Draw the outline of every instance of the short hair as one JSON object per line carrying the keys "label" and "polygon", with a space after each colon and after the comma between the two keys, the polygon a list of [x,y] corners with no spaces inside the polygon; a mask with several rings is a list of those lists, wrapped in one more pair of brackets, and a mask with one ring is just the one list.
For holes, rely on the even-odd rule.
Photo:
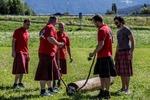
{"label": "short hair", "polygon": [[57,18],[55,16],[51,16],[49,19],[50,24],[51,22],[55,22]]}
{"label": "short hair", "polygon": [[24,22],[24,23],[29,22],[31,21],[29,19],[25,19]]}
{"label": "short hair", "polygon": [[59,25],[63,25],[65,27],[66,26],[65,23],[61,22],[60,21]]}
{"label": "short hair", "polygon": [[96,15],[92,18],[96,23],[96,21],[103,22],[103,17],[101,15],[98,14]]}
{"label": "short hair", "polygon": [[125,21],[123,17],[121,16],[115,16],[114,20],[118,20],[120,23],[125,24]]}

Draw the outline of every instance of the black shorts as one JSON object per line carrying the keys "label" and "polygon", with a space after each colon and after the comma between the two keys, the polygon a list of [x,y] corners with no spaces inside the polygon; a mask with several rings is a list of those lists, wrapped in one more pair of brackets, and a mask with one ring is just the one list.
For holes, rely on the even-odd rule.
{"label": "black shorts", "polygon": [[116,76],[116,69],[113,61],[111,57],[104,57],[102,58],[97,58],[97,61],[94,68],[94,75],[97,74],[101,75],[100,76],[100,78],[110,78],[110,76]]}

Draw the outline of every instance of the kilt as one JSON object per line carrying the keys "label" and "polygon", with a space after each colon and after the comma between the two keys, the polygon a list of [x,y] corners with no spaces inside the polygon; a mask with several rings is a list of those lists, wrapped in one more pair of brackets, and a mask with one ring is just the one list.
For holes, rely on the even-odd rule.
{"label": "kilt", "polygon": [[94,74],[99,74],[100,76],[100,78],[110,78],[110,76],[116,76],[116,70],[114,64],[114,63],[111,57],[104,57],[102,58],[97,58],[97,59],[94,69]]}
{"label": "kilt", "polygon": [[62,74],[67,74],[67,68],[66,59],[59,59],[60,66],[58,63],[58,58],[56,59],[57,61],[58,66],[60,70],[61,75]]}
{"label": "kilt", "polygon": [[27,54],[20,53],[16,53],[16,57],[14,59],[13,65],[12,74],[27,74],[28,72],[28,67],[29,55]]}
{"label": "kilt", "polygon": [[117,52],[116,51],[115,60],[115,64],[118,76],[132,76],[133,74],[132,65],[132,61],[128,59],[129,54],[130,56],[129,50],[121,51],[121,50]]}
{"label": "kilt", "polygon": [[47,54],[39,53],[39,61],[35,76],[35,80],[38,81],[42,81],[40,80],[47,81],[56,80],[60,79],[60,75],[62,75],[58,72],[58,68],[56,60],[54,56],[51,56]]}

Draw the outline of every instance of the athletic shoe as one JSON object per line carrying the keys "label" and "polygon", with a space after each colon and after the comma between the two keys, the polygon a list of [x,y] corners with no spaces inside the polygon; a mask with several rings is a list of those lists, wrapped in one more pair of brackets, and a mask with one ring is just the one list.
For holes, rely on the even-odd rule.
{"label": "athletic shoe", "polygon": [[42,93],[41,92],[40,96],[52,96],[50,93],[46,92]]}
{"label": "athletic shoe", "polygon": [[54,89],[50,88],[48,89],[48,93],[50,93],[54,94],[58,93],[58,91]]}
{"label": "athletic shoe", "polygon": [[19,87],[25,88],[24,84],[22,83],[17,84],[19,85]]}
{"label": "athletic shoe", "polygon": [[12,87],[14,89],[18,89],[19,87],[19,85],[15,83],[14,83]]}
{"label": "athletic shoe", "polygon": [[131,91],[127,90],[126,89],[125,94],[129,95],[127,94],[130,94],[130,92]]}

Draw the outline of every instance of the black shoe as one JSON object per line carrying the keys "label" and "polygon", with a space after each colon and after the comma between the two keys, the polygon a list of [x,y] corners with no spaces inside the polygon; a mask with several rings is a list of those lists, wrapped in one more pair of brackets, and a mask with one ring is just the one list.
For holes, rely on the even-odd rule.
{"label": "black shoe", "polygon": [[19,87],[23,87],[24,88],[25,87],[23,83],[19,83],[19,85],[18,83]]}
{"label": "black shoe", "polygon": [[15,83],[14,83],[12,87],[14,89],[18,89],[19,87],[19,85]]}
{"label": "black shoe", "polygon": [[104,93],[104,99],[109,99],[110,97],[110,92],[105,90]]}
{"label": "black shoe", "polygon": [[100,91],[98,95],[96,96],[98,99],[102,99],[104,96],[104,90],[100,89]]}

